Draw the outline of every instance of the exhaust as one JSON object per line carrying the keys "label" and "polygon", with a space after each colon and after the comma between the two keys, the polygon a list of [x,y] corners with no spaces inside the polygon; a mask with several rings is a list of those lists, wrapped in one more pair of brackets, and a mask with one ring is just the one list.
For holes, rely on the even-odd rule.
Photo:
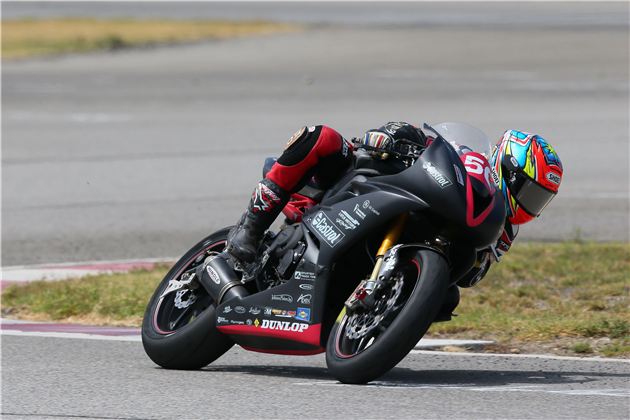
{"label": "exhaust", "polygon": [[209,256],[197,270],[197,277],[204,288],[218,305],[226,301],[238,298],[243,298],[250,295],[241,282],[235,271],[231,268],[227,261],[227,256],[223,254]]}

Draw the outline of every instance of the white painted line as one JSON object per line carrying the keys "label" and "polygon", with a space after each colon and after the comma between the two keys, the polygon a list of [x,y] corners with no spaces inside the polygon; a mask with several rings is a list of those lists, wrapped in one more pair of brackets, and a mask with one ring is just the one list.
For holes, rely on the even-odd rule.
{"label": "white painted line", "polygon": [[630,363],[630,359],[607,358],[597,357],[585,357],[561,356],[538,354],[512,354],[490,353],[457,352],[429,351],[431,350],[417,350],[413,349],[409,354],[422,354],[446,356],[444,355],[452,356],[491,357],[514,358],[532,358],[539,359],[562,360],[575,361],[598,362],[607,362]]}
{"label": "white painted line", "polygon": [[[477,392],[532,392],[567,395],[572,396],[594,396],[599,397],[603,396],[627,398],[630,397],[630,390],[626,389],[607,388],[605,389],[584,389],[580,390],[570,389],[557,389],[551,388],[547,385],[516,385],[494,386],[487,386],[456,384],[429,384],[402,382],[384,381],[373,381],[361,386],[370,387],[392,389],[399,389],[407,391],[411,388],[417,389],[440,390],[438,391],[451,390],[457,390]],[[356,387],[356,385],[340,383],[334,380],[324,380],[322,381],[314,381],[294,383],[293,385],[304,386],[325,386],[348,387]]]}
{"label": "white painted line", "polygon": [[141,338],[140,335],[134,335],[116,336],[76,333],[46,332],[27,332],[16,330],[4,330],[0,330],[0,335],[15,336],[37,337],[74,339],[91,340],[116,341],[127,342],[141,342]]}
{"label": "white painted line", "polygon": [[464,347],[479,347],[494,344],[494,341],[480,340],[452,339],[433,339],[423,338],[415,345],[414,349],[424,349],[439,348],[447,346]]}

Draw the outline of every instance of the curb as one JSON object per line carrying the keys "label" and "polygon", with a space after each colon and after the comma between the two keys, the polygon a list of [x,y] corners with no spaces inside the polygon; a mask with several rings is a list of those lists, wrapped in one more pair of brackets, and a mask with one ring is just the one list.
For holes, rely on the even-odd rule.
{"label": "curb", "polygon": [[130,260],[98,261],[94,261],[70,263],[46,264],[23,266],[16,266],[2,267],[0,278],[0,290],[10,285],[30,282],[38,280],[51,281],[56,281],[103,274],[120,273],[141,269],[153,269],[157,264],[166,263],[171,263],[176,260],[173,258],[151,258],[153,259]]}

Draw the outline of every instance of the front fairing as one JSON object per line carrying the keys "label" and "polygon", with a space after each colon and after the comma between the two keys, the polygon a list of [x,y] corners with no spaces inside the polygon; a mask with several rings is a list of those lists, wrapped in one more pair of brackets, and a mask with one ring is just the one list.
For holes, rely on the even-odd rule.
{"label": "front fairing", "polygon": [[498,189],[490,187],[484,190],[483,184],[469,174],[460,156],[450,143],[438,137],[423,153],[411,167],[396,175],[372,178],[374,182],[388,183],[405,190],[418,197],[428,205],[422,212],[427,212],[439,227],[443,235],[454,240],[462,240],[479,249],[495,243],[502,231],[506,215],[505,207],[502,195]]}

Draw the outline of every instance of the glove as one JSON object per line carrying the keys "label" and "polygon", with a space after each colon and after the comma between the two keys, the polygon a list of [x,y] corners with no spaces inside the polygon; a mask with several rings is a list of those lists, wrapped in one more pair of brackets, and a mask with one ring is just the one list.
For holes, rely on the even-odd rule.
{"label": "glove", "polygon": [[426,147],[426,137],[422,131],[412,125],[405,122],[388,122],[388,123],[378,128],[367,131],[363,140],[363,144],[373,147],[390,150],[396,142],[398,140],[404,139],[416,143],[422,147]]}

